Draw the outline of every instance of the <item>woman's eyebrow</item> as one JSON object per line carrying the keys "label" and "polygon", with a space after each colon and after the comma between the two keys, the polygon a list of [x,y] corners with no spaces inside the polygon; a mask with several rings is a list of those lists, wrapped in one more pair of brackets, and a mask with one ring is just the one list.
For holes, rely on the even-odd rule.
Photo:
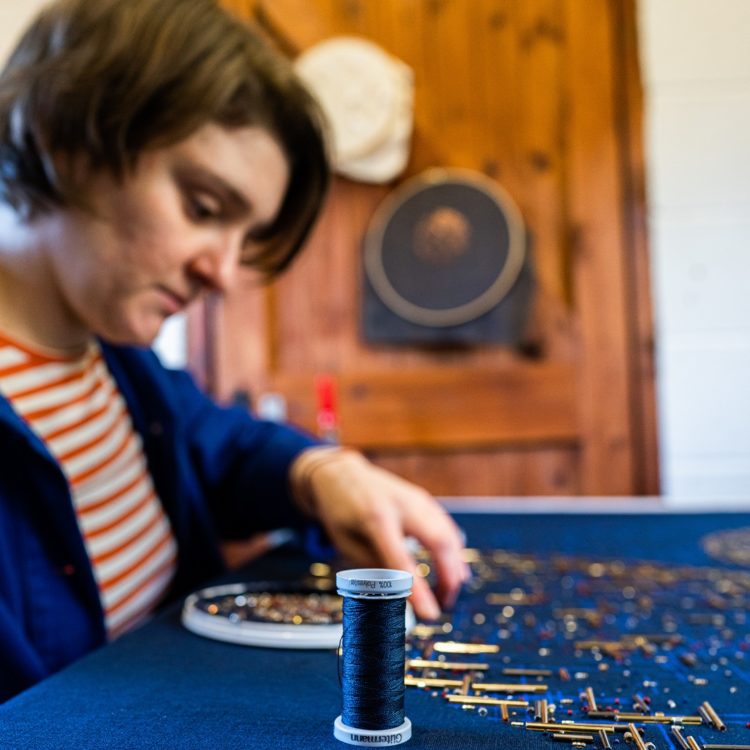
{"label": "woman's eyebrow", "polygon": [[243,192],[232,184],[209,169],[196,165],[184,166],[179,168],[179,173],[185,177],[199,181],[207,187],[212,189],[221,194],[223,198],[232,204],[235,209],[248,213],[253,209],[252,202]]}

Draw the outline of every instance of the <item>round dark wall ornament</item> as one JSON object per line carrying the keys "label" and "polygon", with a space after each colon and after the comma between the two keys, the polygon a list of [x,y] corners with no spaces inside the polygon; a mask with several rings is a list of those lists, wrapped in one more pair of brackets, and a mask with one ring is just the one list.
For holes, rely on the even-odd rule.
{"label": "round dark wall ornament", "polygon": [[[526,235],[521,214],[514,201],[499,184],[482,174],[468,170],[435,168],[409,180],[386,199],[376,211],[365,238],[364,263],[366,279],[382,305],[402,320],[420,327],[454,330],[480,318],[499,306],[515,286],[526,264]],[[369,331],[366,313],[365,326],[367,338],[378,338],[377,331]]]}

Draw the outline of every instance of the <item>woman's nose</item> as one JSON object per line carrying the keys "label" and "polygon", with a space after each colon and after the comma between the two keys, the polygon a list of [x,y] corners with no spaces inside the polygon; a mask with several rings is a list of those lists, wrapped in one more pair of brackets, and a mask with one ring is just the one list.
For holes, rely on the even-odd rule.
{"label": "woman's nose", "polygon": [[241,250],[242,238],[234,233],[223,232],[219,235],[211,238],[190,261],[189,268],[192,275],[200,280],[203,285],[214,291],[225,293],[230,289],[235,279]]}

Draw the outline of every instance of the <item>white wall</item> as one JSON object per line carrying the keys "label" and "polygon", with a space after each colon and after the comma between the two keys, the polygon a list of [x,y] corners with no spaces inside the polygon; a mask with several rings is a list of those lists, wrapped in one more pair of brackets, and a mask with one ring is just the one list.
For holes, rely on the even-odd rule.
{"label": "white wall", "polygon": [[0,61],[4,62],[11,51],[18,36],[38,10],[45,4],[46,0],[0,0]]}
{"label": "white wall", "polygon": [[162,326],[158,337],[152,346],[165,366],[175,368],[185,368],[188,362],[187,341],[187,318],[183,313],[171,316]]}
{"label": "white wall", "polygon": [[639,0],[642,66],[646,97],[646,136],[653,287],[655,305],[663,494],[682,497],[723,497],[750,493],[750,0]]}

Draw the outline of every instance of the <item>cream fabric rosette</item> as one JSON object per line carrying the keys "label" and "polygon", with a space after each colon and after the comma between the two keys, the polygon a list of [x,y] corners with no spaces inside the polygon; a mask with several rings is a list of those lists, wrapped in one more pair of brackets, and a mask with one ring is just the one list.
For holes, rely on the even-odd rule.
{"label": "cream fabric rosette", "polygon": [[413,124],[414,82],[411,68],[370,41],[359,37],[342,36],[329,39],[315,45],[299,56],[295,62],[297,72],[319,102],[330,123],[334,169],[340,174],[359,181],[379,184],[391,181],[403,171],[408,161]]}

